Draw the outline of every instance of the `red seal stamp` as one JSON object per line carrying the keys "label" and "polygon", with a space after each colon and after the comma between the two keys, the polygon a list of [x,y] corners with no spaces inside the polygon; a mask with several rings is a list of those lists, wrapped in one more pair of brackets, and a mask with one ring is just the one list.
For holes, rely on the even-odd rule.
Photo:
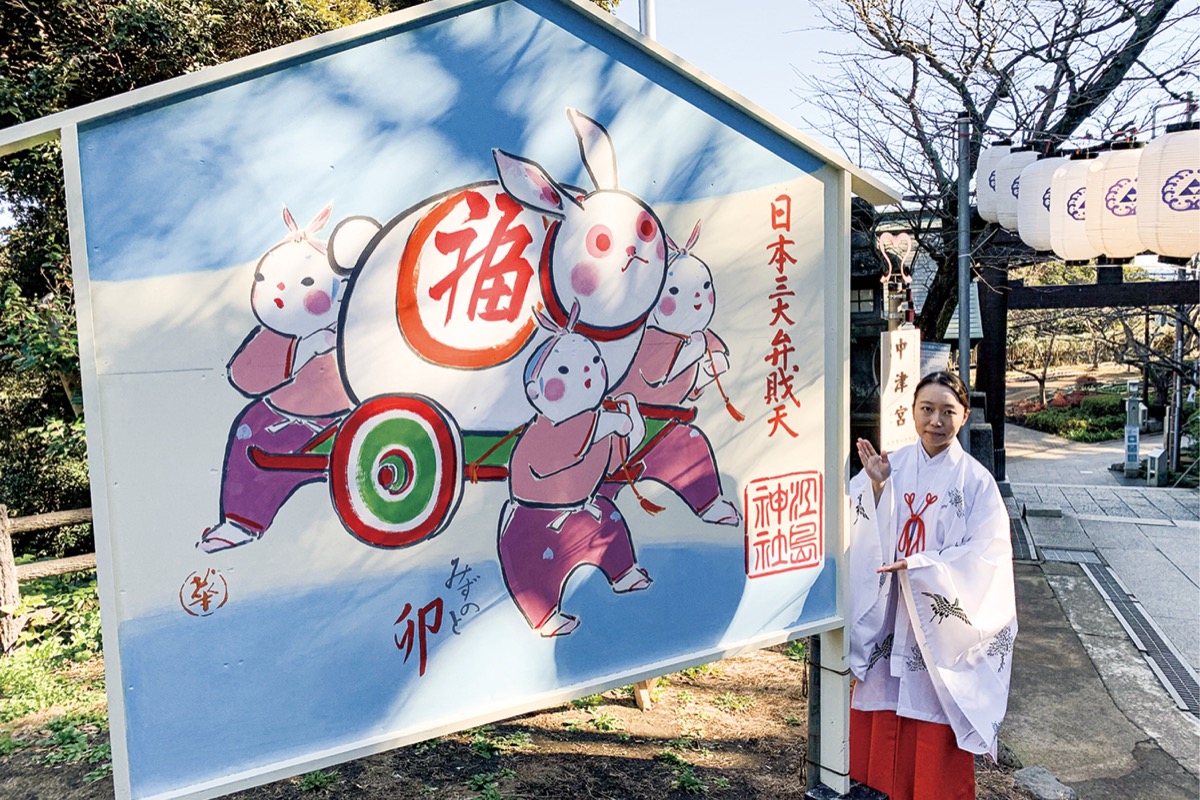
{"label": "red seal stamp", "polygon": [[190,615],[200,617],[208,616],[225,605],[228,599],[228,586],[224,577],[216,569],[207,569],[202,573],[197,571],[190,574],[180,588],[179,597],[182,608]]}

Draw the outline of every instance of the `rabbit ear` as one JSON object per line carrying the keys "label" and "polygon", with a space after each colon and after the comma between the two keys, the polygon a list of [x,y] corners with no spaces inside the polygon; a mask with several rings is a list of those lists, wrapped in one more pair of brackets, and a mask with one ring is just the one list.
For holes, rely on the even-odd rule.
{"label": "rabbit ear", "polygon": [[679,247],[665,230],[663,231],[667,247],[669,252],[677,253],[681,251]]}
{"label": "rabbit ear", "polygon": [[575,131],[580,150],[581,158],[597,190],[614,190],[618,188],[618,177],[615,153],[609,134],[601,124],[572,108],[567,108],[567,114]]}
{"label": "rabbit ear", "polygon": [[560,218],[564,216],[567,201],[579,205],[570,193],[557,184],[541,167],[530,161],[509,154],[497,149],[493,149],[493,156],[496,164],[499,181],[505,192],[522,204],[531,209],[553,217]]}
{"label": "rabbit ear", "polygon": [[573,332],[575,326],[578,321],[580,314],[580,305],[578,300],[575,300],[572,305],[565,327],[565,332]]}
{"label": "rabbit ear", "polygon": [[563,333],[563,328],[556,323],[545,313],[541,307],[533,307],[532,313],[538,325],[549,332],[553,335],[557,335]]}
{"label": "rabbit ear", "polygon": [[698,220],[684,248],[683,248],[685,252],[690,252],[693,247],[696,243],[700,234],[702,221]]}
{"label": "rabbit ear", "polygon": [[290,231],[297,232],[299,228],[294,218],[286,206],[284,204],[282,211],[283,218],[286,225]]}
{"label": "rabbit ear", "polygon": [[331,201],[306,226],[304,230],[308,236],[312,236],[324,228],[330,218],[333,204]]}

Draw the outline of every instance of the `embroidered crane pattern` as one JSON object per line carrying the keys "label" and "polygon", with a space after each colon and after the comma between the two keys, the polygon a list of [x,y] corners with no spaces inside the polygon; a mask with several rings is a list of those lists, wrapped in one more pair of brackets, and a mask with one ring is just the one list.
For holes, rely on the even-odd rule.
{"label": "embroidered crane pattern", "polygon": [[857,498],[855,508],[856,518],[856,522],[860,519],[870,519],[863,504],[863,493],[860,493]]}
{"label": "embroidered crane pattern", "polygon": [[1000,670],[1004,669],[1006,657],[1013,649],[1014,641],[1011,626],[1005,626],[994,638],[988,648],[987,655],[991,656],[1000,655]]}
{"label": "embroidered crane pattern", "polygon": [[968,625],[972,624],[962,608],[958,597],[951,603],[946,597],[936,593],[922,592],[924,596],[931,597],[931,609],[938,624],[950,617],[956,617]]}
{"label": "embroidered crane pattern", "polygon": [[913,505],[916,495],[912,493],[905,493],[903,497],[910,512],[910,517],[905,523],[898,542],[897,549],[907,557],[923,550],[925,545],[925,525],[921,515],[939,498],[930,492],[926,494],[924,503],[918,511]]}
{"label": "embroidered crane pattern", "polygon": [[949,506],[955,509],[956,518],[962,518],[965,514],[965,501],[962,492],[956,488],[951,488],[948,494],[948,501],[943,507]]}
{"label": "embroidered crane pattern", "polygon": [[919,646],[914,643],[911,648],[909,656],[906,659],[906,668],[908,672],[926,671],[927,667],[922,653]]}
{"label": "embroidered crane pattern", "polygon": [[881,660],[887,659],[891,656],[894,634],[889,634],[880,642],[876,643],[868,659],[867,671],[869,671]]}

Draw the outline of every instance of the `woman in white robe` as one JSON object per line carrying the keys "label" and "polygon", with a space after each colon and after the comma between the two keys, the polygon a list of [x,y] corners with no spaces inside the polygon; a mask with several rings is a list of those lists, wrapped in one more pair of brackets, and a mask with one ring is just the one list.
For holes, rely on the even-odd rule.
{"label": "woman in white robe", "polygon": [[998,732],[1006,711],[1016,622],[1009,516],[989,471],[962,449],[956,438],[969,413],[968,393],[956,374],[941,372],[924,377],[916,388],[913,415],[920,441],[889,454],[876,452],[869,442],[859,439],[858,450],[864,469],[849,483],[851,536],[848,558],[851,576],[850,665],[855,681],[851,713],[851,777],[898,800],[972,800],[975,796],[973,754],[996,755]]}

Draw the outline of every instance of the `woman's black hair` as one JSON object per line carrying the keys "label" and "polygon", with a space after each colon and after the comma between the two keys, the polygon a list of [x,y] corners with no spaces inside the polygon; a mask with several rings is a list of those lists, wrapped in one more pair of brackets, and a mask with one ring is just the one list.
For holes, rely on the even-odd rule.
{"label": "woman's black hair", "polygon": [[925,386],[935,384],[945,387],[951,390],[965,410],[969,410],[970,406],[968,389],[957,374],[945,371],[937,371],[924,376],[918,383],[914,391],[914,404],[916,397]]}

